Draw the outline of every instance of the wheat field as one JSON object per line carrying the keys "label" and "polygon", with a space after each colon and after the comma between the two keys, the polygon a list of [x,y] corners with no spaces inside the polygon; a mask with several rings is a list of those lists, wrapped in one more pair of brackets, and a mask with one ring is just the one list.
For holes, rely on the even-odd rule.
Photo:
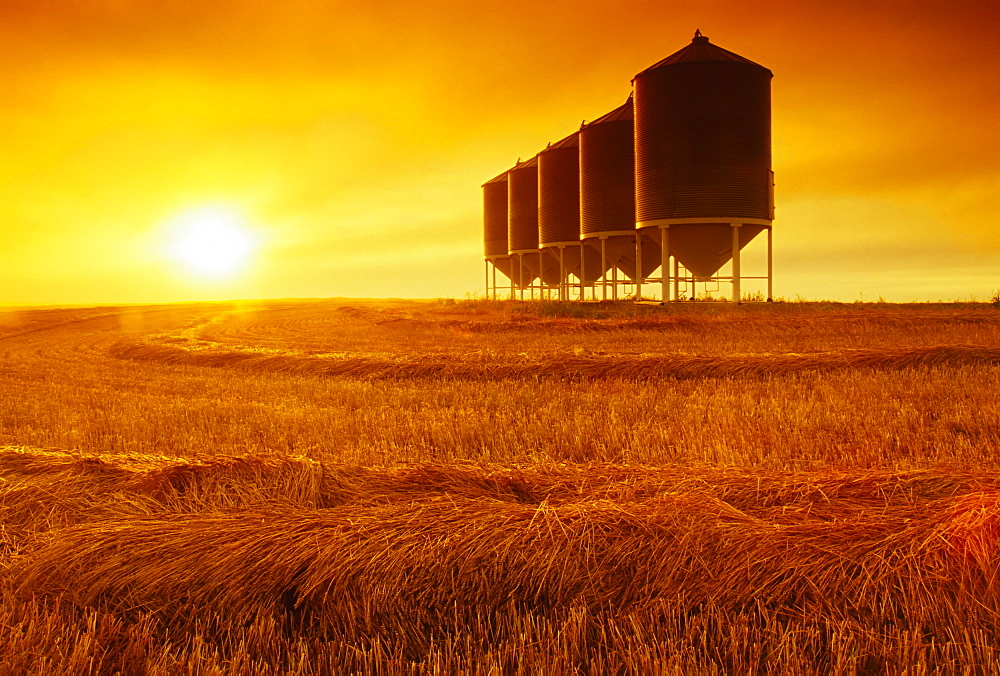
{"label": "wheat field", "polygon": [[634,305],[329,299],[116,307],[0,309],[0,642],[5,673],[388,674],[909,673],[1000,670],[1000,472],[1000,310],[988,304],[683,303],[663,308]]}

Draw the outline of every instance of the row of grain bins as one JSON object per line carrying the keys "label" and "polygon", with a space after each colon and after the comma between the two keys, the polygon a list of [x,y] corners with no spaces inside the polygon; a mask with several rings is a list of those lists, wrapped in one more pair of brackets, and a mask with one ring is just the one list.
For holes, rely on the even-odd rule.
{"label": "row of grain bins", "polygon": [[[690,45],[634,76],[632,93],[622,105],[483,184],[487,297],[557,297],[561,299],[658,298],[665,301],[696,297],[700,285],[703,292],[717,291],[723,283],[731,284],[733,301],[741,301],[741,280],[766,280],[766,299],[771,300],[771,229],[774,211],[771,161],[770,70],[713,44],[697,31]],[[760,233],[767,232],[767,275],[750,277],[742,272],[740,251]]]}

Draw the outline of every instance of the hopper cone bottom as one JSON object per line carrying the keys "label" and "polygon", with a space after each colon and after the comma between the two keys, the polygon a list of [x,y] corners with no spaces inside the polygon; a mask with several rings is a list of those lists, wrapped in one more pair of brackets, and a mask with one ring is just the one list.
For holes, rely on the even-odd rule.
{"label": "hopper cone bottom", "polygon": [[[592,252],[593,264],[589,256],[587,260],[587,281],[594,281],[607,274],[612,268],[616,268],[630,281],[636,281],[636,249],[634,236],[613,236],[604,240],[605,254],[605,268],[601,270],[601,260],[602,240],[598,238],[589,238],[584,240],[586,245],[585,249]],[[659,245],[644,238],[642,245],[642,259],[643,277],[647,276],[659,267],[660,250]]]}
{"label": "hopper cone bottom", "polygon": [[488,259],[495,269],[509,280],[514,279],[511,271],[512,267],[512,260],[508,257]]}
{"label": "hopper cone bottom", "polygon": [[[671,225],[668,230],[669,254],[674,257],[689,271],[699,278],[708,278],[713,276],[727,263],[732,259],[732,228],[729,224],[707,223],[703,224],[679,224]],[[742,225],[739,229],[739,245],[740,251],[766,228],[760,225]],[[646,228],[643,233],[648,232],[650,237],[659,248],[661,230],[657,228]]]}

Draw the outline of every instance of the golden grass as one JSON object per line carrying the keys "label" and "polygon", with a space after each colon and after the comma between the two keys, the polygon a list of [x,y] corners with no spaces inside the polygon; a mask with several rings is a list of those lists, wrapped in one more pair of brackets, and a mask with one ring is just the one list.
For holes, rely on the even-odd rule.
{"label": "golden grass", "polygon": [[227,350],[210,347],[196,349],[166,344],[120,342],[109,349],[110,356],[129,360],[302,375],[340,376],[353,378],[402,380],[407,379],[492,380],[557,378],[575,380],[604,379],[622,379],[626,380],[761,377],[808,371],[829,371],[841,369],[895,369],[931,366],[1000,365],[1000,348],[959,345],[858,350],[801,354],[764,354],[717,356],[674,354],[658,356],[609,355],[605,356],[578,356],[570,354],[551,356],[525,356],[515,361],[479,357],[466,359],[437,355],[393,359],[343,356],[319,357]]}
{"label": "golden grass", "polygon": [[[703,646],[692,664],[742,670],[790,658],[818,669],[840,662],[890,664],[902,648],[927,658],[946,643],[985,664],[995,659],[993,648],[978,641],[996,632],[996,532],[1000,479],[994,474],[917,471],[905,473],[772,473],[707,467],[527,466],[520,468],[442,465],[357,468],[275,457],[231,458],[210,462],[133,458],[95,458],[9,448],[0,454],[5,522],[20,524],[25,542],[7,567],[13,595],[39,614],[94,609],[93,617],[141,633],[154,654],[179,637],[201,637],[219,660],[245,659],[273,639],[351,646],[356,666],[370,671],[378,664],[439,663],[441,645],[462,646],[450,666],[472,657],[467,651],[523,644],[524,631],[553,639],[535,668],[554,658],[566,625],[582,624],[572,646],[578,666],[597,659],[615,667],[637,666],[630,653],[593,639],[612,635],[630,650],[644,641]],[[748,632],[773,631],[786,643],[802,633],[813,636],[782,658],[776,646],[759,646],[756,658],[722,629],[731,625]],[[27,485],[54,499],[25,510],[22,498]],[[135,638],[104,657],[109,665],[124,663]],[[251,635],[255,647],[233,647],[233,637]],[[667,652],[649,664],[678,660]],[[840,654],[831,641],[852,649]]]}
{"label": "golden grass", "polygon": [[1000,670],[997,583],[1000,529],[1000,315],[987,306],[710,305],[663,308],[591,305],[582,319],[553,318],[546,307],[512,303],[290,302],[21,311],[0,321],[0,664],[10,673],[731,673],[738,672],[847,673]]}

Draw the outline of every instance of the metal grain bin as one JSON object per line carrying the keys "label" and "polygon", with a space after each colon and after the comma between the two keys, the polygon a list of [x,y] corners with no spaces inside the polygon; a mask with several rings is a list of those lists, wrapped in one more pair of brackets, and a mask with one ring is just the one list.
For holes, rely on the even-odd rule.
{"label": "metal grain bin", "polygon": [[538,158],[534,157],[527,161],[521,162],[508,171],[508,254],[525,253],[538,249],[539,242],[538,223]]}
{"label": "metal grain bin", "polygon": [[[594,281],[615,266],[628,278],[635,279],[635,229],[636,215],[634,126],[633,117],[633,101],[631,95],[623,105],[585,125],[579,132],[580,168],[581,238],[588,244],[588,248],[601,254],[595,256],[596,264],[591,263],[590,253],[584,265],[584,270],[587,281]],[[658,266],[658,249],[650,244],[643,251],[643,274],[648,274]]]}
{"label": "metal grain bin", "polygon": [[482,185],[484,205],[484,245],[485,257],[506,256],[508,252],[508,180],[506,171]]}
{"label": "metal grain bin", "polygon": [[512,278],[516,286],[524,288],[530,285],[538,276],[540,266],[539,259],[538,206],[538,160],[537,156],[524,162],[520,162],[508,171],[508,252],[511,256]]}
{"label": "metal grain bin", "polygon": [[635,224],[635,164],[632,96],[625,104],[585,125],[579,132],[581,236],[586,237],[610,232],[617,233],[634,230]]}
{"label": "metal grain bin", "polygon": [[[508,254],[508,186],[507,171],[482,184],[484,205],[484,258],[505,276],[511,278],[511,266]],[[491,285],[488,280],[487,290]],[[486,277],[489,281],[489,271]]]}
{"label": "metal grain bin", "polygon": [[549,146],[538,154],[538,192],[539,244],[543,247],[559,244],[580,243],[580,180],[578,131],[573,134]]}
{"label": "metal grain bin", "polygon": [[691,44],[634,77],[637,228],[670,227],[670,248],[673,255],[699,278],[713,275],[732,255],[732,236],[724,224],[739,223],[746,228],[740,232],[741,247],[773,220],[770,90],[772,71],[711,43],[697,32]]}
{"label": "metal grain bin", "polygon": [[561,299],[567,297],[567,282],[570,274],[579,275],[580,247],[580,184],[578,131],[551,145],[538,154],[539,245],[546,255],[542,257],[542,281],[549,286],[559,286]]}

